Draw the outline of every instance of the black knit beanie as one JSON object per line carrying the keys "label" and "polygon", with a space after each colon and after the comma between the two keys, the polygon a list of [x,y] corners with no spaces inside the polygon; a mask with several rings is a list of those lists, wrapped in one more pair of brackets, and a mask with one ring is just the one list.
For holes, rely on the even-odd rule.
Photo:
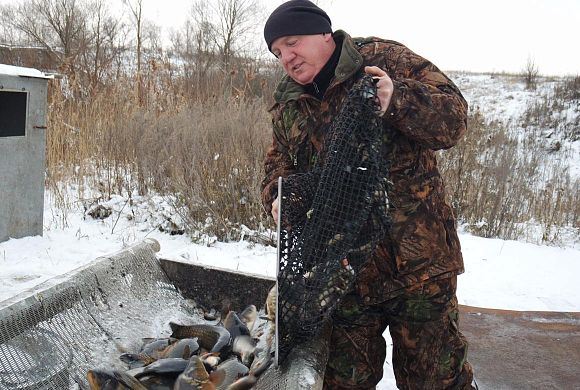
{"label": "black knit beanie", "polygon": [[331,21],[328,15],[320,8],[310,1],[306,0],[290,0],[277,7],[271,14],[266,22],[264,29],[264,37],[270,51],[272,43],[278,38],[285,36],[296,35],[309,35],[332,32]]}

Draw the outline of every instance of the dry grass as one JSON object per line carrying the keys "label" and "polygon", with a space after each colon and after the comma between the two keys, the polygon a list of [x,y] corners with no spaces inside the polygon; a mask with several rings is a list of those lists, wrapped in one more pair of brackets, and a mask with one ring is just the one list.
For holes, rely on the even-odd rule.
{"label": "dry grass", "polygon": [[[151,191],[164,195],[171,195],[177,209],[187,211],[183,218],[186,230],[192,233],[201,229],[222,239],[232,239],[243,223],[253,229],[263,228],[265,216],[261,207],[259,191],[262,174],[262,160],[270,137],[269,118],[262,98],[241,96],[244,92],[244,86],[228,89],[234,93],[187,97],[180,91],[170,94],[171,99],[151,88],[142,107],[133,100],[131,82],[121,82],[85,100],[65,98],[63,94],[52,90],[49,113],[48,154],[48,183],[55,194],[60,194],[59,183],[67,181],[77,184],[78,192],[75,196],[84,201],[90,201],[88,193],[107,199],[114,194],[145,194]],[[158,78],[153,84],[164,90],[163,79]],[[223,89],[223,85],[215,85],[214,89]]]}
{"label": "dry grass", "polygon": [[[277,74],[254,65],[226,74],[214,74],[198,81],[199,75],[184,78],[167,64],[150,64],[144,78],[145,95],[140,105],[136,103],[132,79],[120,77],[113,85],[83,95],[69,85],[65,95],[61,86],[53,84],[50,96],[48,146],[48,182],[64,211],[61,222],[66,225],[66,213],[72,203],[59,188],[62,182],[78,183],[76,198],[86,201],[97,201],[119,194],[127,196],[152,192],[172,198],[176,210],[181,210],[185,232],[196,238],[200,232],[225,240],[239,238],[242,225],[260,231],[273,226],[261,207],[259,192],[263,171],[262,161],[271,137],[267,110]],[[571,179],[565,167],[544,163],[546,152],[541,130],[550,122],[548,112],[557,104],[567,104],[577,98],[577,77],[545,103],[530,108],[521,125],[487,121],[478,111],[469,116],[469,132],[458,146],[442,154],[441,165],[447,184],[450,200],[458,216],[474,233],[487,237],[514,239],[528,238],[527,225],[532,222],[542,226],[544,241],[558,243],[562,227],[579,228],[580,202],[579,182]],[[514,126],[526,126],[525,137],[518,138],[514,133]]]}
{"label": "dry grass", "polygon": [[552,139],[557,137],[564,143],[578,139],[578,123],[564,121],[561,117],[552,114],[571,106],[580,107],[574,88],[577,83],[572,79],[564,82],[549,96],[539,96],[537,101],[529,106],[520,123],[504,123],[486,120],[478,111],[469,116],[469,132],[456,147],[442,153],[440,165],[447,184],[449,198],[460,220],[474,233],[486,237],[498,237],[506,239],[525,239],[537,241],[530,233],[531,225],[539,225],[542,230],[540,241],[560,244],[563,232],[571,228],[580,229],[580,180],[571,177],[567,166],[558,158],[550,158],[553,153],[565,154],[567,150],[554,149]]}

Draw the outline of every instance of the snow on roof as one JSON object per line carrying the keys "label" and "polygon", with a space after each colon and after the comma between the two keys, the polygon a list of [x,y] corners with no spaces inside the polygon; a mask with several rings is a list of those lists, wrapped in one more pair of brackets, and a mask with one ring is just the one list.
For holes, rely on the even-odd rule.
{"label": "snow on roof", "polygon": [[38,78],[51,79],[55,77],[52,75],[48,75],[36,69],[9,65],[4,64],[0,64],[0,75],[11,75],[16,76]]}

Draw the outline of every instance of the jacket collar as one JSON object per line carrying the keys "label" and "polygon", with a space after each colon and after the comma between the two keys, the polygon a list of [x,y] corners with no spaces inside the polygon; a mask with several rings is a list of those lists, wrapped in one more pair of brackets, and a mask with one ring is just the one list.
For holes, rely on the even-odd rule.
{"label": "jacket collar", "polygon": [[[356,48],[351,37],[345,32],[341,30],[336,30],[333,35],[342,38],[342,48],[339,60],[335,70],[335,79],[329,88],[341,83],[348,79],[362,67],[363,62],[363,58]],[[296,100],[305,93],[303,86],[299,84],[287,75],[285,75],[277,86],[274,96],[276,103],[284,103],[292,100]]]}

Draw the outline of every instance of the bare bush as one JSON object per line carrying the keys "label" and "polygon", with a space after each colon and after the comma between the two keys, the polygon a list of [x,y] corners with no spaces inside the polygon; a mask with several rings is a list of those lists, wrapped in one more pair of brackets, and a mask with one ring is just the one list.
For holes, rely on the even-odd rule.
{"label": "bare bush", "polygon": [[[62,190],[62,183],[74,183],[78,189],[77,198],[83,199],[88,188],[103,200],[120,193],[129,196],[153,192],[169,199],[180,213],[190,236],[200,232],[226,239],[238,238],[243,225],[259,230],[273,227],[260,205],[259,187],[263,172],[262,160],[271,137],[267,112],[271,96],[281,72],[274,62],[256,58],[241,50],[240,32],[251,18],[247,13],[235,14],[236,20],[225,20],[228,13],[204,13],[208,5],[199,1],[191,20],[173,39],[173,47],[169,53],[154,45],[158,37],[153,27],[136,34],[148,45],[131,53],[125,41],[126,26],[112,18],[103,0],[94,0],[91,14],[87,12],[87,0],[25,0],[25,4],[46,5],[47,9],[23,19],[17,7],[2,8],[3,21],[8,15],[21,26],[18,35],[2,28],[3,37],[21,36],[55,50],[53,45],[69,48],[59,51],[64,77],[50,83],[47,139],[48,183],[65,213],[60,220],[64,226],[67,222],[66,213],[73,203]],[[477,111],[469,114],[469,131],[458,146],[442,153],[440,162],[454,210],[467,229],[482,236],[515,239],[530,238],[530,223],[541,227],[543,241],[557,243],[567,228],[578,229],[580,210],[580,183],[570,173],[563,159],[548,159],[552,156],[566,157],[571,141],[579,140],[579,115],[569,118],[566,113],[580,112],[580,81],[576,77],[566,79],[531,103],[518,123],[490,120]],[[524,75],[529,86],[540,82],[536,65],[529,59]],[[48,28],[51,18],[69,23],[73,32],[60,38],[56,27]],[[233,0],[221,2],[226,12],[230,4],[251,8],[253,2]],[[138,19],[141,1],[133,0],[133,16]],[[65,6],[60,14],[48,6]],[[34,30],[44,25],[43,35]]]}
{"label": "bare bush", "polygon": [[507,239],[534,239],[529,233],[531,223],[538,224],[543,230],[542,239],[551,243],[558,243],[561,230],[571,228],[580,229],[578,217],[580,210],[579,202],[580,184],[579,179],[573,179],[560,159],[551,164],[546,161],[546,153],[538,127],[532,128],[520,138],[514,130],[515,124],[487,120],[477,111],[470,114],[468,125],[469,131],[456,147],[441,153],[441,169],[446,181],[450,200],[460,221],[473,233],[486,237],[497,237]]}
{"label": "bare bush", "polygon": [[525,82],[527,89],[531,90],[535,90],[537,85],[539,73],[539,69],[535,62],[531,56],[529,56],[526,63],[525,67],[521,73],[522,77]]}

